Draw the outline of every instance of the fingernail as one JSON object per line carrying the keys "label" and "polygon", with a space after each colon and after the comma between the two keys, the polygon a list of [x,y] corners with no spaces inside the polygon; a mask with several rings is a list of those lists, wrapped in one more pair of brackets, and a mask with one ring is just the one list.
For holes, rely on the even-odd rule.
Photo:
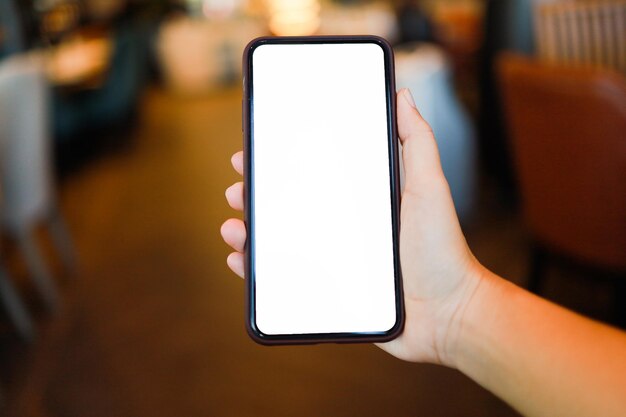
{"label": "fingernail", "polygon": [[404,97],[413,108],[416,108],[416,105],[412,95],[409,89],[407,88],[405,88],[403,92]]}

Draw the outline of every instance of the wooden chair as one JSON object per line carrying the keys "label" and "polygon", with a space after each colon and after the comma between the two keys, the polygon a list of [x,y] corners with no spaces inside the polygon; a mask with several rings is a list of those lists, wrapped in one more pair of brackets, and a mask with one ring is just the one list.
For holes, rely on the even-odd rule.
{"label": "wooden chair", "polygon": [[620,321],[626,319],[626,209],[626,79],[619,73],[601,69],[561,67],[537,62],[527,58],[506,54],[499,57],[497,68],[503,97],[506,117],[511,137],[525,220],[534,241],[529,282],[530,289],[536,292],[540,290],[546,264],[556,254],[571,260],[576,264],[590,266],[600,275],[619,276],[615,283],[622,298],[616,305],[622,309]]}

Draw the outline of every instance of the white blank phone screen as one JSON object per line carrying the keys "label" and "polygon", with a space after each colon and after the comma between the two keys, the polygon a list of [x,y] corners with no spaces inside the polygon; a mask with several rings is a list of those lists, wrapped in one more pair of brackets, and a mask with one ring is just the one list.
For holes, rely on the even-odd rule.
{"label": "white blank phone screen", "polygon": [[395,286],[392,237],[392,217],[384,55],[381,47],[374,43],[332,44],[267,44],[257,47],[253,53],[252,88],[253,93],[252,130],[255,254],[253,265],[255,272],[255,307],[257,329],[268,335],[357,332],[382,332],[390,330],[396,322]]}

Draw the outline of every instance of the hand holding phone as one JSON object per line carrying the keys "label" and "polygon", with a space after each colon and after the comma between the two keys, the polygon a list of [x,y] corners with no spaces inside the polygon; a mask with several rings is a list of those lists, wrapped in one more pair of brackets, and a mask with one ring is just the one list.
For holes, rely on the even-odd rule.
{"label": "hand holding phone", "polygon": [[[451,316],[459,307],[468,284],[466,277],[471,275],[468,271],[474,268],[475,261],[466,245],[457,220],[445,178],[440,166],[436,143],[429,126],[421,117],[415,108],[408,90],[404,90],[397,95],[398,133],[403,146],[403,156],[405,171],[405,181],[402,202],[400,249],[403,273],[406,319],[403,333],[394,340],[379,345],[394,355],[406,360],[442,363],[448,360],[447,347],[448,333],[454,333],[455,323]],[[244,276],[244,247],[248,238],[245,223],[238,219],[230,219],[222,226],[222,234],[226,242],[237,251],[228,256],[228,266],[240,276]],[[225,192],[231,207],[242,211],[244,204],[243,183],[236,183]],[[233,166],[239,174],[244,175],[244,164],[243,151],[233,155]],[[281,254],[281,248],[291,245],[290,241],[280,241],[277,249]],[[341,241],[347,232],[339,229],[334,236]],[[355,149],[349,157],[355,157],[359,154]],[[285,154],[283,158],[294,158],[292,154]],[[298,125],[298,130],[307,128]]]}

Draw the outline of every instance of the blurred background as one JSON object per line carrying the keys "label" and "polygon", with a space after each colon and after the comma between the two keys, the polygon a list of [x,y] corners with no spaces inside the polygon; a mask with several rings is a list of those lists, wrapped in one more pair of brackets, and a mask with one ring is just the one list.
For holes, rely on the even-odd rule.
{"label": "blurred background", "polygon": [[239,179],[230,166],[230,156],[241,148],[241,53],[248,40],[260,35],[373,34],[385,37],[395,46],[397,86],[410,88],[420,109],[435,130],[445,171],[468,242],[480,261],[495,272],[558,303],[621,328],[626,320],[626,0],[403,0],[0,0],[0,161],[2,238],[0,242],[0,414],[10,416],[278,416],[282,415],[369,416],[513,416],[517,413],[458,372],[435,366],[400,362],[371,345],[328,345],[266,348],[253,344],[244,331],[243,282],[226,269],[228,249],[219,236],[221,222],[235,214],[225,203],[224,189]]}

